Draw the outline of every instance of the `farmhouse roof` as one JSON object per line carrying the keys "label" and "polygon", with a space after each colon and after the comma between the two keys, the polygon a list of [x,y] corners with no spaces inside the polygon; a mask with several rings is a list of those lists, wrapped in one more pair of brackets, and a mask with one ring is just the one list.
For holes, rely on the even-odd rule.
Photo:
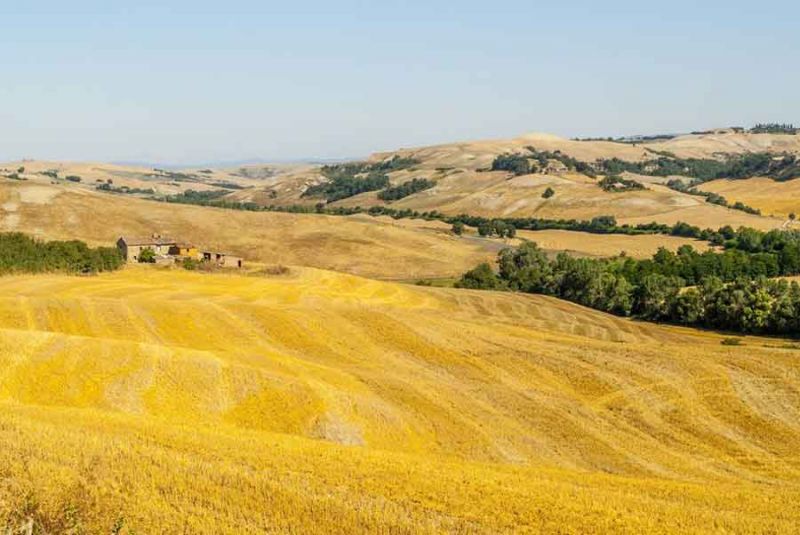
{"label": "farmhouse roof", "polygon": [[176,244],[176,240],[168,237],[158,236],[149,236],[145,237],[139,236],[122,236],[120,239],[124,241],[128,245],[172,245]]}

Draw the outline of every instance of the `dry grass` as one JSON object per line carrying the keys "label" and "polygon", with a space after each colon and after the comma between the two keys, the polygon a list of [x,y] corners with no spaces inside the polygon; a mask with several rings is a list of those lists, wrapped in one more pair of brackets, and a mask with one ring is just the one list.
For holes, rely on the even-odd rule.
{"label": "dry grass", "polygon": [[246,260],[271,264],[299,264],[382,278],[445,277],[458,275],[480,262],[494,258],[498,245],[493,242],[462,240],[438,229],[409,228],[364,218],[249,212],[163,203],[44,184],[0,182],[0,230],[20,230],[48,239],[82,239],[94,244],[111,244],[122,234],[147,235],[153,232],[179,237],[205,247],[223,250],[243,256]]}
{"label": "dry grass", "polygon": [[595,235],[579,232],[560,230],[544,230],[540,231],[517,231],[518,237],[533,241],[544,249],[552,251],[565,251],[578,256],[606,257],[619,255],[624,252],[628,256],[635,258],[650,258],[661,246],[674,252],[683,245],[689,245],[701,252],[709,248],[708,242],[684,238],[661,235]]}
{"label": "dry grass", "polygon": [[786,218],[791,213],[800,214],[800,180],[792,180],[784,182],[778,182],[768,178],[761,177],[742,180],[717,180],[703,184],[700,189],[721,194],[732,203],[738,201],[761,210],[763,214],[768,214]]}
{"label": "dry grass", "polygon": [[0,526],[32,519],[51,531],[109,532],[115,523],[138,532],[583,532],[791,532],[800,522],[800,369],[796,351],[764,348],[752,338],[745,347],[722,347],[720,336],[626,321],[544,297],[414,287],[295,267],[283,275],[239,276],[137,268],[97,277],[27,276],[0,278]]}
{"label": "dry grass", "polygon": [[[489,167],[497,155],[510,152],[524,152],[528,146],[551,151],[559,150],[584,161],[616,157],[633,161],[655,157],[649,150],[672,151],[682,156],[711,157],[723,150],[736,153],[751,150],[800,150],[800,136],[718,134],[703,136],[686,136],[663,143],[634,145],[602,141],[578,142],[544,134],[533,134],[514,139],[457,143],[374,154],[373,159],[378,160],[395,155],[417,159],[421,163],[411,168],[389,174],[395,185],[419,176],[436,181],[436,187],[391,203],[393,208],[425,211],[436,210],[453,215],[465,213],[487,217],[527,217],[588,219],[600,215],[613,215],[619,220],[637,222],[669,222],[684,221],[694,225],[716,228],[726,225],[768,229],[780,226],[781,220],[753,215],[708,204],[701,198],[673,191],[660,184],[664,178],[635,177],[648,184],[646,190],[612,194],[601,190],[592,179],[571,173],[510,177],[506,172],[478,172]],[[318,171],[312,169],[284,175],[267,188],[277,194],[274,199],[259,189],[238,192],[235,197],[270,204],[315,203],[314,199],[301,198],[301,194],[308,185],[317,183],[322,179]],[[382,204],[374,191],[335,202],[336,206],[370,206]],[[541,196],[549,186],[557,193],[547,200]]]}

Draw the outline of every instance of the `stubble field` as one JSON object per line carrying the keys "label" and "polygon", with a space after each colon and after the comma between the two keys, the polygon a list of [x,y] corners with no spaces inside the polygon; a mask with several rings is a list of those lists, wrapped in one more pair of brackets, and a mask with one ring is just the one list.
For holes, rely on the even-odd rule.
{"label": "stubble field", "polygon": [[796,350],[778,340],[747,339],[742,347],[720,345],[721,335],[626,321],[545,297],[413,287],[302,267],[280,276],[194,274],[177,270],[132,268],[98,277],[14,276],[0,280],[0,520],[11,527],[30,520],[52,531],[78,529],[109,532],[116,524],[126,532],[352,532],[357,531],[454,532],[791,532],[800,520],[800,361]]}

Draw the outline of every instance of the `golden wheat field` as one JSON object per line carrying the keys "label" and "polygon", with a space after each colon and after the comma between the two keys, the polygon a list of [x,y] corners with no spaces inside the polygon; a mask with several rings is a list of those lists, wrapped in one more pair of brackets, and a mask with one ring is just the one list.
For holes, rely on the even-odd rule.
{"label": "golden wheat field", "polygon": [[662,247],[675,252],[681,246],[688,245],[701,252],[709,249],[708,242],[686,238],[660,235],[624,235],[620,234],[608,235],[594,235],[583,232],[556,230],[524,231],[517,231],[518,238],[535,242],[543,249],[551,251],[564,251],[573,255],[602,257],[615,256],[623,253],[633,258],[649,258]]}
{"label": "golden wheat field", "polygon": [[791,213],[800,214],[800,185],[796,180],[784,181],[776,181],[769,178],[757,177],[741,180],[731,180],[721,179],[703,184],[700,189],[721,194],[732,202],[739,201],[759,209],[765,214],[770,214],[785,218]]}
{"label": "golden wheat field", "polygon": [[723,346],[718,335],[622,320],[547,297],[415,287],[306,268],[293,268],[284,275],[197,274],[175,269],[133,267],[95,277],[51,275],[3,277],[0,284],[0,526],[34,525],[49,532],[196,533],[292,532],[499,533],[503,532],[626,533],[792,533],[800,521],[800,353],[777,340],[747,339],[743,347]]}

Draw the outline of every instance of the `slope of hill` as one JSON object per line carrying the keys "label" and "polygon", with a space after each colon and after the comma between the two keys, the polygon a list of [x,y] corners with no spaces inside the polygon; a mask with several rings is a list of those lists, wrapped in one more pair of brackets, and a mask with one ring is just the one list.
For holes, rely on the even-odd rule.
{"label": "slope of hill", "polygon": [[[497,155],[526,152],[530,146],[540,151],[559,152],[584,162],[615,158],[635,162],[656,158],[667,153],[686,158],[716,158],[749,152],[800,153],[800,135],[756,134],[718,132],[709,134],[681,136],[663,141],[636,143],[570,140],[546,134],[531,134],[514,139],[468,142],[399,150],[375,154],[369,159],[374,164],[395,157],[414,160],[416,164],[388,171],[391,184],[398,185],[419,177],[432,181],[435,186],[389,203],[393,208],[423,211],[435,210],[453,215],[460,213],[489,217],[531,217],[588,219],[600,215],[612,215],[623,223],[684,221],[702,227],[749,226],[761,229],[775,228],[783,224],[779,218],[761,217],[705,203],[703,198],[671,190],[662,185],[667,179],[634,175],[629,177],[646,185],[639,191],[611,192],[599,188],[595,180],[555,165],[544,173],[512,177],[505,171],[487,172]],[[249,166],[233,169],[196,169],[180,171],[159,170],[103,164],[24,161],[1,164],[0,173],[9,176],[19,167],[25,168],[22,178],[48,184],[48,173],[56,171],[61,183],[67,175],[82,177],[82,184],[70,184],[73,189],[93,189],[99,184],[112,180],[114,188],[134,188],[160,196],[176,194],[190,189],[202,191],[215,190],[227,201],[283,206],[295,204],[315,205],[320,198],[302,196],[306,189],[327,181],[319,166],[303,165]],[[378,192],[371,191],[331,202],[332,207],[365,207],[388,204],[378,198]],[[550,197],[542,197],[548,187],[556,193]]]}
{"label": "slope of hill", "polygon": [[123,195],[104,194],[71,186],[0,180],[0,230],[27,232],[46,239],[81,239],[95,245],[110,245],[121,235],[147,235],[157,232],[193,242],[201,246],[237,254],[252,262],[295,264],[318,267],[382,278],[445,277],[458,275],[476,263],[492,259],[503,245],[500,241],[460,239],[441,229],[409,228],[382,222],[329,216],[250,212],[154,202]]}
{"label": "slope of hill", "polygon": [[[603,191],[591,178],[555,167],[546,173],[512,177],[505,171],[487,172],[496,156],[507,153],[522,153],[533,147],[540,151],[559,152],[585,162],[615,158],[636,162],[659,157],[659,153],[670,153],[680,157],[720,158],[725,155],[767,151],[800,153],[800,135],[744,134],[730,132],[682,136],[670,140],[648,143],[626,143],[606,141],[575,141],[544,134],[532,134],[509,140],[478,141],[399,150],[375,154],[369,160],[374,163],[397,157],[415,159],[415,165],[388,173],[392,184],[401,184],[417,177],[435,181],[435,186],[391,203],[393,208],[423,211],[436,210],[450,214],[466,213],[488,217],[534,216],[538,217],[590,219],[599,215],[612,215],[623,221],[655,220],[661,222],[682,220],[698,226],[750,226],[763,229],[774,228],[782,224],[778,219],[756,216],[708,204],[701,198],[674,191],[660,185],[666,178],[632,177],[646,184],[645,190],[620,193]],[[254,188],[233,193],[229,198],[268,205],[313,204],[320,200],[301,196],[306,189],[325,180],[317,169],[283,175],[266,188]],[[386,203],[378,199],[377,192],[368,192],[333,202],[332,206],[366,207]],[[556,195],[545,199],[543,194],[547,188],[552,188]]]}
{"label": "slope of hill", "polygon": [[290,175],[297,172],[307,172],[313,167],[302,164],[248,165],[230,169],[197,168],[193,169],[165,169],[145,167],[141,165],[128,165],[92,162],[23,160],[11,162],[0,163],[0,176],[12,176],[35,183],[68,185],[74,189],[94,190],[99,186],[118,191],[124,188],[138,192],[149,192],[156,195],[174,195],[188,190],[203,191],[215,190],[225,193],[268,184],[285,174]]}
{"label": "slope of hill", "polygon": [[[536,242],[544,249],[551,252],[567,251],[577,256],[600,257],[612,257],[623,253],[634,258],[646,258],[652,256],[661,246],[673,252],[683,245],[690,245],[698,251],[705,251],[711,246],[708,242],[687,238],[657,234],[634,235],[616,234],[589,234],[585,232],[561,230],[545,230],[533,231],[521,230],[516,232],[517,238],[496,241],[497,245],[519,246],[523,240]],[[395,220],[387,216],[379,216],[375,217],[361,214],[349,217],[355,220],[376,221],[389,225],[420,230],[450,234],[451,225],[438,220],[431,220],[404,218]],[[488,238],[481,238],[476,230],[467,228],[464,232],[463,239],[484,241]]]}
{"label": "slope of hill", "polygon": [[780,182],[765,177],[758,177],[742,180],[717,180],[702,184],[698,189],[721,194],[731,202],[739,201],[750,206],[760,209],[764,214],[774,215],[785,219],[791,213],[800,214],[800,180],[795,180]]}
{"label": "slope of hill", "polygon": [[412,287],[297,267],[282,277],[207,275],[153,268],[133,268],[96,277],[19,276],[0,278],[0,478],[0,526],[31,519],[50,531],[109,532],[115,524],[135,531],[227,533],[266,531],[523,532],[789,532],[800,522],[800,364],[795,350],[761,347],[781,343],[751,339],[746,347],[724,347],[716,335],[630,322],[544,297]]}

